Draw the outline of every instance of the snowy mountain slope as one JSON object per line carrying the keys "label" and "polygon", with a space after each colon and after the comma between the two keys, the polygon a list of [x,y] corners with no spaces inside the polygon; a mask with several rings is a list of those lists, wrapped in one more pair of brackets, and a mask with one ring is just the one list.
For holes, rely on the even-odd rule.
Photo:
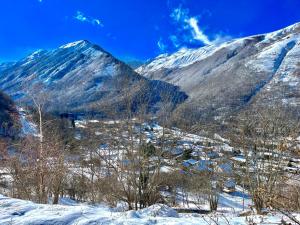
{"label": "snowy mountain slope", "polygon": [[[153,107],[161,102],[161,95],[166,93],[171,94],[175,104],[183,101],[186,97],[185,93],[180,92],[178,88],[166,83],[157,81],[151,81],[135,73],[129,66],[113,57],[113,56],[98,46],[84,40],[64,45],[51,51],[39,50],[33,53],[22,60],[0,71],[0,88],[10,95],[16,100],[25,101],[29,101],[30,96],[26,95],[29,89],[39,85],[39,90],[47,94],[52,101],[50,105],[55,110],[77,110],[87,109],[96,103],[103,106],[116,104],[121,101],[127,90],[133,98],[141,97],[140,93],[144,91],[149,103],[149,107]],[[37,89],[29,92],[36,92]]]}
{"label": "snowy mountain slope", "polygon": [[[216,117],[227,115],[231,112],[240,110],[250,103],[255,102],[258,104],[274,104],[275,100],[285,104],[297,105],[300,106],[300,85],[299,81],[300,61],[299,57],[300,53],[300,22],[283,29],[271,33],[252,36],[234,40],[218,45],[212,45],[203,47],[199,49],[183,49],[171,55],[161,55],[148,64],[141,67],[136,70],[142,75],[149,78],[162,80],[181,87],[190,97],[190,103],[195,104],[205,111],[211,111],[211,115]],[[276,99],[271,97],[276,95]]]}
{"label": "snowy mountain slope", "polygon": [[0,72],[6,69],[14,64],[13,62],[9,62],[5,63],[0,63]]}
{"label": "snowy mountain slope", "polygon": [[[176,69],[183,68],[187,66],[191,65],[196,62],[204,59],[212,55],[216,52],[224,47],[225,47],[229,46],[230,42],[225,43],[214,46],[214,45],[205,46],[201,48],[197,49],[191,49],[183,48],[173,54],[162,54],[157,57],[151,62],[136,69],[137,73],[143,74],[165,69]],[[235,43],[237,44],[240,42],[239,40]]]}
{"label": "snowy mountain slope", "polygon": [[[262,39],[254,46],[259,49],[263,48],[268,44],[273,44],[262,51],[262,56],[258,56],[258,59],[263,57],[263,55],[267,56],[269,54],[272,54],[272,51],[275,51],[273,54],[275,56],[280,53],[275,50],[279,51],[280,47],[284,47],[282,43],[275,43],[281,40],[285,37],[292,33],[299,33],[300,22],[295,24],[281,30],[266,34],[258,35],[237,39],[223,43],[212,45],[205,46],[198,49],[191,49],[183,48],[173,54],[164,54],[160,55],[153,60],[151,62],[136,69],[137,72],[144,75],[148,75],[152,72],[167,69],[177,69],[186,67],[205,59],[211,56],[221,49],[225,48],[229,50],[236,50],[243,45],[246,41],[250,39],[255,38]],[[299,37],[287,37],[283,42],[295,41],[299,40]],[[266,61],[268,58],[266,56]]]}

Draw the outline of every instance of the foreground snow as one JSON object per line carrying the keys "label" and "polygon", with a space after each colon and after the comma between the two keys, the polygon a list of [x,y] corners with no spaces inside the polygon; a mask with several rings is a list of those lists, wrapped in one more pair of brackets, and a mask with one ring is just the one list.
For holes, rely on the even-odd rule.
{"label": "foreground snow", "polygon": [[[92,206],[84,204],[76,204],[72,202],[64,200],[61,203],[66,205],[45,205],[37,204],[27,201],[10,198],[0,195],[0,224],[5,225],[10,225],[14,224],[23,225],[54,225],[72,224],[76,225],[89,224],[162,224],[208,224],[208,222],[215,223],[213,220],[220,224],[229,224],[227,223],[238,225],[247,224],[246,217],[239,217],[233,214],[226,214],[226,218],[220,214],[201,215],[195,214],[179,214],[173,209],[167,206],[158,204],[142,210],[136,211],[121,212],[117,209],[113,209],[103,205]],[[270,215],[266,216],[250,216],[259,224],[279,224],[282,218],[280,215]]]}

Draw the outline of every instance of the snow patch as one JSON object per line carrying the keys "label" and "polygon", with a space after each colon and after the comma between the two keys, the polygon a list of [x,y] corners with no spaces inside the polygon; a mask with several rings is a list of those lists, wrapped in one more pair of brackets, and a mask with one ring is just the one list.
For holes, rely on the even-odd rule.
{"label": "snow patch", "polygon": [[37,127],[37,125],[32,122],[28,120],[27,115],[25,110],[21,108],[18,108],[19,113],[20,117],[21,127],[22,125],[22,135],[25,135],[23,136],[29,135],[38,136]]}
{"label": "snow patch", "polygon": [[168,206],[163,204],[156,204],[144,209],[138,211],[140,216],[143,217],[179,217],[177,211]]}
{"label": "snow patch", "polygon": [[86,42],[84,40],[80,40],[78,41],[69,43],[65,45],[63,45],[60,47],[58,48],[62,49],[65,49],[73,47],[84,43]]}

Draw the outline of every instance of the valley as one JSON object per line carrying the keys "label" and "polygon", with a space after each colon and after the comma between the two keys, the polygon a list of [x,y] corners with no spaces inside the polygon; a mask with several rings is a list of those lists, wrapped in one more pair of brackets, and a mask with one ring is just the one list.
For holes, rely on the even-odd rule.
{"label": "valley", "polygon": [[220,43],[211,43],[203,47],[191,49],[183,48],[172,54],[162,54],[140,66],[139,61],[128,65],[97,45],[85,40],[68,43],[51,50],[39,50],[16,62],[0,64],[0,111],[0,224],[200,224],[299,224],[300,218],[300,153],[299,90],[300,23],[290,26],[274,32],[235,39]]}

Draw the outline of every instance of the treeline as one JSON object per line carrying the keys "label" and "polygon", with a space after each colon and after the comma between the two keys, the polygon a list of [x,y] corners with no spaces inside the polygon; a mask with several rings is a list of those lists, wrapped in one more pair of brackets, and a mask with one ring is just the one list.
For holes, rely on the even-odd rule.
{"label": "treeline", "polygon": [[18,133],[20,126],[19,120],[19,116],[15,105],[13,101],[11,100],[9,96],[0,91],[0,136],[5,137],[9,136],[12,137]]}

